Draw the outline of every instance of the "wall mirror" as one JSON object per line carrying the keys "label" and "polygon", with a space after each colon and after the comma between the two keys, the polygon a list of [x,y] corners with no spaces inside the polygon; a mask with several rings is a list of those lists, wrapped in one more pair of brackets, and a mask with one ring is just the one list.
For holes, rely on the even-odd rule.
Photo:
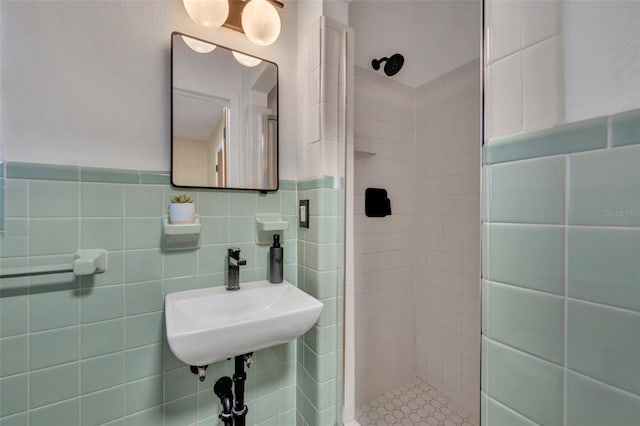
{"label": "wall mirror", "polygon": [[172,161],[171,170],[172,182],[174,186],[243,189],[266,191],[278,190],[278,66],[274,63],[180,33],[172,33]]}

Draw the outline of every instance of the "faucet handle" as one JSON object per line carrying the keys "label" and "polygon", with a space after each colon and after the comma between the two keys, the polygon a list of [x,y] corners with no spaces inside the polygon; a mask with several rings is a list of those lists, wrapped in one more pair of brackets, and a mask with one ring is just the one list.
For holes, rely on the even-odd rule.
{"label": "faucet handle", "polygon": [[241,249],[236,247],[231,247],[229,248],[228,249],[228,256],[233,259],[238,260],[240,259],[240,255]]}
{"label": "faucet handle", "polygon": [[246,260],[240,257],[240,252],[242,251],[238,248],[233,247],[229,248],[228,247],[229,264],[233,266],[243,266],[247,264]]}

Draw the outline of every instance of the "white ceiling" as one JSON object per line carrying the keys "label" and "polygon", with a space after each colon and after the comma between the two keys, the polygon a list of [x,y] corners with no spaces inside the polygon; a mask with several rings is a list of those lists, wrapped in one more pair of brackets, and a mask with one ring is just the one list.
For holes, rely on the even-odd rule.
{"label": "white ceiling", "polygon": [[[391,79],[412,87],[416,88],[480,56],[481,40],[481,2],[477,0],[416,0],[412,1],[394,0],[352,0],[349,9],[349,24],[355,31],[355,65],[371,70],[371,60],[400,53],[405,57],[404,68]],[[381,67],[380,74],[384,75]]]}

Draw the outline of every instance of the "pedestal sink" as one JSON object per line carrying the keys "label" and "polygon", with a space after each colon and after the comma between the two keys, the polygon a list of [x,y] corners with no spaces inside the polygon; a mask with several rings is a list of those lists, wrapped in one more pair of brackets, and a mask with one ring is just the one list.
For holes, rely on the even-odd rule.
{"label": "pedestal sink", "polygon": [[165,299],[165,311],[166,329],[169,346],[178,359],[189,365],[202,366],[290,341],[306,333],[318,319],[324,306],[321,302],[289,283],[271,284],[267,280],[241,284],[240,290],[230,291],[220,287],[186,291],[168,294]]}

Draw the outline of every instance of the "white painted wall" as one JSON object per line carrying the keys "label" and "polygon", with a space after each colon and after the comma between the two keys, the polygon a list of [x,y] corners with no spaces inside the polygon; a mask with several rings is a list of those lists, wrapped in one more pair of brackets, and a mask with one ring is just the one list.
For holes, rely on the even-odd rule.
{"label": "white painted wall", "polygon": [[640,107],[640,1],[564,1],[564,63],[566,75],[566,118],[568,122],[618,113]]}
{"label": "white painted wall", "polygon": [[3,98],[1,138],[4,160],[152,170],[170,170],[170,32],[179,31],[278,62],[280,74],[280,178],[297,178],[297,116],[298,100],[296,51],[297,47],[297,2],[288,2],[281,12],[282,32],[277,42],[270,47],[259,47],[250,43],[244,35],[224,28],[208,30],[198,26],[187,15],[181,1],[29,1],[0,3],[1,15],[2,94]]}
{"label": "white painted wall", "polygon": [[401,0],[397,1],[381,0],[352,0],[349,7],[349,23],[355,32],[356,53],[355,57],[356,65],[372,71],[370,60],[401,52],[405,57],[405,63],[403,69],[391,79],[414,88],[426,83],[451,70],[476,58],[480,48],[480,41],[479,37],[481,26],[479,15],[481,4],[479,0],[458,0],[452,1],[430,0]]}

